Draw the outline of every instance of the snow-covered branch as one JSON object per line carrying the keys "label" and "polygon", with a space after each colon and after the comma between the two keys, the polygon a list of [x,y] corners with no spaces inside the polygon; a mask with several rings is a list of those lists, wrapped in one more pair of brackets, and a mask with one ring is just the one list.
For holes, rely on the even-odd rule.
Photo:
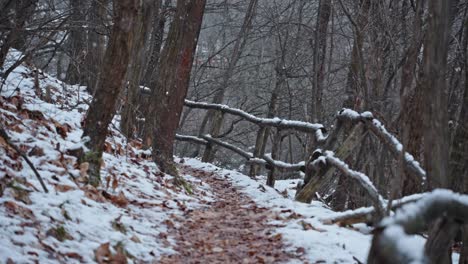
{"label": "snow-covered branch", "polygon": [[255,116],[240,109],[232,108],[226,105],[201,102],[196,102],[189,100],[185,100],[185,106],[193,108],[206,109],[221,111],[229,114],[238,116],[243,118],[248,121],[256,124],[260,126],[268,126],[275,127],[281,129],[291,129],[303,132],[310,133],[315,133],[316,140],[320,142],[326,140],[326,135],[323,135],[326,131],[322,124],[293,120],[288,120],[277,118],[262,118]]}
{"label": "snow-covered branch", "polygon": [[[342,109],[338,114],[337,118],[338,118],[344,121],[353,121],[351,122],[361,121],[365,123],[367,128],[388,147],[393,156],[396,158],[400,157],[403,153],[403,145],[395,136],[390,133],[380,121],[374,118],[372,112],[365,112],[360,114],[354,110],[348,109]],[[419,164],[410,153],[406,152],[404,154],[404,164],[406,169],[423,180],[425,179],[426,173]]]}

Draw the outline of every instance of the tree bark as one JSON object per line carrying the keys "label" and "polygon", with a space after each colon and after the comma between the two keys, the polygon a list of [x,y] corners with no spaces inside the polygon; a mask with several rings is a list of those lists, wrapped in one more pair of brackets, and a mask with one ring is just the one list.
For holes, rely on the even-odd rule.
{"label": "tree bark", "polygon": [[[464,66],[465,74],[465,83],[462,106],[459,118],[457,123],[454,139],[452,143],[450,154],[450,169],[451,185],[454,190],[465,193],[468,193],[468,118],[468,49],[468,18],[465,21],[465,37],[464,50],[465,68]],[[460,264],[468,264],[468,225],[464,225],[462,228],[462,249],[460,255]]]}
{"label": "tree bark", "polygon": [[[425,1],[419,0],[416,3],[416,11],[413,23],[413,38],[407,50],[406,58],[402,69],[400,95],[401,101],[401,109],[400,116],[403,124],[401,134],[403,135],[402,140],[408,152],[412,154],[417,160],[421,160],[423,140],[421,127],[423,126],[422,113],[422,102],[423,94],[419,85],[414,88],[413,84],[415,79],[417,62],[418,56],[420,52],[423,41],[422,26],[422,18],[424,11],[424,5]],[[402,195],[405,196],[421,191],[421,181],[406,171],[404,174]]]}
{"label": "tree bark", "polygon": [[154,2],[151,0],[144,0],[142,3],[141,13],[138,17],[137,25],[135,28],[135,43],[133,46],[133,53],[130,61],[129,68],[127,72],[126,91],[124,106],[121,119],[121,131],[125,134],[127,138],[131,139],[137,136],[137,118],[142,117],[140,113],[142,110],[139,103],[138,97],[145,59],[146,46],[152,18],[154,13]]}
{"label": "tree bark", "polygon": [[449,14],[450,0],[434,0],[429,2],[429,16],[427,36],[424,49],[423,58],[423,62],[424,74],[423,79],[424,99],[424,122],[423,126],[425,167],[427,172],[428,188],[449,188],[448,166],[449,148],[448,118],[447,95],[447,88],[445,75],[447,66],[448,38],[449,34]]}
{"label": "tree bark", "polygon": [[84,122],[84,137],[89,137],[89,141],[86,144],[91,151],[85,154],[83,160],[89,162],[90,168],[88,172],[89,178],[89,183],[96,186],[100,183],[100,166],[104,144],[108,131],[108,127],[113,117],[119,97],[125,81],[125,77],[130,59],[134,36],[134,28],[136,24],[138,14],[139,4],[139,0],[119,0],[114,2],[114,12],[113,25],[108,48],[105,54],[100,76],[95,96],[88,110],[86,118]]}
{"label": "tree bark", "polygon": [[189,0],[191,1],[178,0],[176,14],[170,28],[166,42],[161,55],[161,66],[156,86],[152,95],[152,102],[150,112],[154,115],[153,148],[153,158],[162,171],[176,176],[176,183],[181,183],[177,171],[173,162],[173,146],[176,130],[178,126],[185,98],[187,94],[190,78],[191,69],[201,25],[206,2],[205,0]]}
{"label": "tree bark", "polygon": [[70,0],[71,12],[70,22],[69,26],[70,26],[69,44],[70,62],[67,71],[66,81],[71,84],[81,84],[86,82],[86,78],[85,67],[82,67],[83,63],[85,60],[85,49],[86,39],[85,30],[82,28],[84,20],[85,1],[83,0]]}
{"label": "tree bark", "polygon": [[331,0],[320,0],[316,25],[315,32],[315,38],[313,48],[313,68],[312,91],[313,98],[312,99],[311,114],[312,122],[317,122],[322,119],[322,100],[324,77],[325,59],[327,44],[327,32],[331,11]]}
{"label": "tree bark", "polygon": [[371,3],[371,0],[363,0],[360,5],[358,17],[356,22],[349,17],[353,24],[353,30],[355,35],[347,79],[347,83],[345,92],[346,94],[346,98],[343,104],[344,107],[360,111],[364,110],[367,99],[367,83],[364,72],[364,67],[362,50],[364,39],[364,28],[368,22],[369,11]]}
{"label": "tree bark", "polygon": [[[273,160],[277,160],[279,156],[279,150],[281,142],[281,131],[282,130],[278,129],[275,133],[273,141],[273,145],[271,153],[271,157]],[[275,183],[276,171],[274,166],[271,166],[270,171],[269,171],[266,183],[267,185],[273,188]]]}
{"label": "tree bark", "polygon": [[100,69],[102,64],[104,54],[106,49],[105,37],[104,19],[105,21],[106,12],[107,0],[93,0],[91,3],[89,15],[87,22],[89,28],[88,33],[86,44],[86,53],[85,62],[86,70],[85,74],[87,77],[86,82],[87,88],[90,93],[94,93],[94,89],[97,87],[96,83],[99,78]]}
{"label": "tree bark", "polygon": [[[155,11],[158,15],[154,17],[152,28],[151,49],[151,54],[147,66],[143,80],[143,85],[153,90],[156,86],[159,73],[161,49],[163,42],[163,38],[166,21],[165,14],[170,6],[170,0],[166,0],[163,8],[161,5],[163,0],[158,0],[156,4]],[[142,101],[142,113],[145,119],[145,122],[141,136],[143,140],[143,146],[148,148],[152,145],[154,125],[152,123],[154,119],[150,111],[150,107],[151,101],[144,98]]]}

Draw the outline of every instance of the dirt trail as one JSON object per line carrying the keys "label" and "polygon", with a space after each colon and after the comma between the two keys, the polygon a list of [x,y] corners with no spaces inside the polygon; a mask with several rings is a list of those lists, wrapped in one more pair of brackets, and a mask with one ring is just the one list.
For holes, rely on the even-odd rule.
{"label": "dirt trail", "polygon": [[286,245],[281,236],[273,232],[274,226],[266,224],[270,221],[274,220],[276,215],[268,209],[259,207],[250,199],[241,193],[227,181],[217,177],[212,173],[193,169],[184,165],[182,169],[183,173],[190,174],[201,179],[210,185],[215,195],[215,202],[209,203],[207,208],[187,212],[184,216],[173,220],[180,224],[179,228],[171,227],[169,232],[176,237],[177,245],[175,249],[178,253],[177,255],[165,256],[159,263],[270,263],[287,262],[294,259],[300,262],[305,262],[302,257],[303,252],[285,252]]}

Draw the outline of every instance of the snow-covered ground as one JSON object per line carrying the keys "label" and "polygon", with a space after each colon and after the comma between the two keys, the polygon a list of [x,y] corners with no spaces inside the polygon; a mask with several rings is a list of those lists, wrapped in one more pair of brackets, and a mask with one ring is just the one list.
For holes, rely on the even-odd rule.
{"label": "snow-covered ground", "polygon": [[[209,186],[192,175],[182,175],[194,187],[192,195],[172,184],[172,177],[161,173],[150,157],[150,151],[141,149],[139,141],[128,142],[117,129],[119,117],[115,118],[110,134],[107,139],[102,170],[103,187],[97,189],[84,185],[87,175],[85,166],[79,165],[72,152],[83,145],[81,124],[90,98],[84,87],[70,86],[44,73],[36,74],[27,66],[19,66],[7,79],[1,89],[0,106],[0,126],[7,131],[12,141],[22,152],[26,153],[44,180],[50,193],[44,193],[30,166],[5,142],[0,139],[0,264],[10,259],[16,263],[94,263],[100,258],[117,259],[125,253],[130,263],[152,263],[164,254],[174,253],[175,241],[166,227],[172,225],[177,226],[173,216],[208,205],[215,197]],[[295,190],[298,180],[278,180],[274,189],[265,185],[265,179],[254,180],[238,172],[224,169],[192,159],[184,159],[184,165],[212,172],[219,177],[229,181],[259,205],[277,212],[280,216],[271,222],[286,241],[291,250],[303,251],[311,263],[357,263],[366,261],[371,241],[370,229],[363,225],[346,228],[335,225],[325,225],[320,221],[336,214],[320,202],[305,204],[294,201]],[[415,236],[408,240],[417,251],[423,249],[424,239]],[[10,61],[21,54],[13,52],[9,56]]]}
{"label": "snow-covered ground", "polygon": [[247,176],[235,171],[222,169],[207,163],[203,163],[196,159],[186,159],[186,165],[203,170],[211,171],[215,170],[218,175],[223,178],[230,181],[243,192],[248,195],[259,205],[281,213],[282,219],[271,223],[279,226],[277,231],[287,240],[291,247],[304,249],[311,263],[357,263],[356,259],[362,262],[365,262],[370,247],[371,235],[365,234],[369,231],[365,226],[360,226],[360,231],[353,229],[339,227],[335,225],[325,225],[319,220],[332,215],[334,212],[327,208],[320,202],[315,201],[310,204],[306,204],[294,201],[294,191],[292,188],[296,186],[298,180],[287,180],[277,181],[275,189],[266,186],[264,180],[258,181],[254,180]]}
{"label": "snow-covered ground", "polygon": [[[69,152],[82,145],[81,139],[82,131],[80,123],[87,108],[86,101],[90,99],[84,87],[72,87],[46,74],[40,73],[38,77],[40,91],[35,89],[34,71],[20,65],[8,78],[2,88],[0,102],[0,126],[6,130],[14,144],[26,153],[44,180],[50,193],[45,193],[28,165],[17,153],[0,140],[0,264],[10,259],[17,263],[84,263],[93,263],[98,255],[113,254],[115,259],[119,257],[118,251],[127,253],[130,262],[151,262],[163,254],[171,254],[174,243],[166,228],[173,214],[182,214],[185,210],[199,207],[211,199],[209,186],[190,176],[185,177],[196,188],[191,196],[183,190],[173,186],[169,175],[162,174],[148,156],[148,151],[143,151],[137,141],[127,143],[122,135],[113,127],[107,140],[102,171],[103,187],[98,189],[84,186],[83,182],[87,176],[85,168],[78,166],[76,158]],[[10,60],[20,54],[14,53],[9,56]]]}

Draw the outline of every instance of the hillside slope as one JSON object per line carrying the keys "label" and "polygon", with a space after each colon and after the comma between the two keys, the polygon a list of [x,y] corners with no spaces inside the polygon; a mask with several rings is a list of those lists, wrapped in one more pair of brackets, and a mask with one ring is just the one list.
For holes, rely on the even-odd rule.
{"label": "hillside slope", "polygon": [[[70,86],[44,73],[37,74],[30,68],[20,65],[7,79],[1,91],[0,104],[0,124],[11,138],[11,142],[27,155],[44,180],[50,193],[45,193],[26,161],[4,140],[0,140],[0,257],[2,262],[10,260],[14,263],[108,263],[112,261],[116,263],[153,263],[165,255],[175,255],[180,242],[175,230],[189,213],[212,206],[219,195],[196,173],[203,171],[219,180],[230,182],[234,188],[217,192],[243,192],[260,208],[271,211],[271,218],[264,219],[267,225],[276,228],[268,236],[283,240],[286,248],[275,250],[288,252],[290,256],[301,255],[301,258],[292,258],[285,262],[338,263],[352,263],[365,260],[371,237],[353,229],[322,225],[319,219],[334,213],[318,202],[308,205],[292,201],[294,181],[278,181],[277,190],[265,186],[263,181],[255,181],[235,171],[224,170],[194,159],[177,159],[183,176],[193,186],[193,193],[189,194],[184,190],[173,185],[171,176],[161,173],[151,159],[149,151],[142,150],[139,141],[128,142],[117,129],[119,117],[115,118],[106,142],[102,171],[103,185],[98,189],[84,185],[87,176],[85,163],[80,165],[72,154],[78,147],[83,147],[81,123],[91,96],[82,87]],[[12,52],[10,59],[21,55]]]}

